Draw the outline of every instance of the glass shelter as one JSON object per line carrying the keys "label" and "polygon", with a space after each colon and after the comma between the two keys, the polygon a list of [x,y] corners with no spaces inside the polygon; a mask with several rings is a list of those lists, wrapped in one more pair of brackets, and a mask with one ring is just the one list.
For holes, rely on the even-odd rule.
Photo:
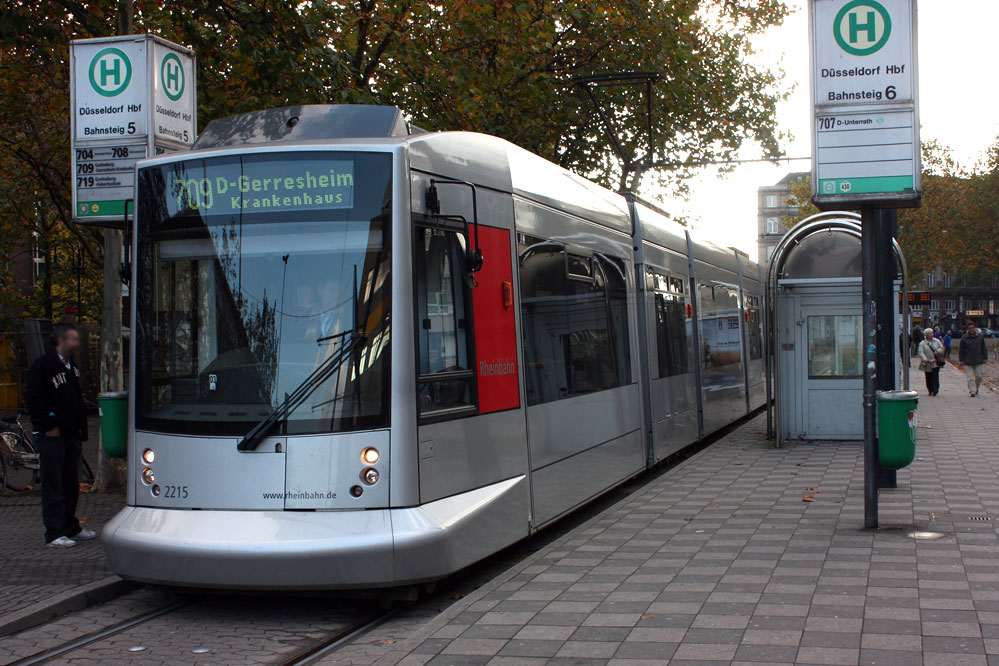
{"label": "glass shelter", "polygon": [[[769,431],[776,436],[778,446],[787,439],[861,440],[863,435],[862,406],[863,378],[863,336],[860,221],[857,215],[846,213],[823,213],[804,220],[791,230],[778,246],[767,269],[767,309],[769,328],[771,384],[776,421],[768,419]],[[896,244],[895,255],[903,273],[894,282],[894,327],[900,332],[904,329],[898,305],[904,282],[904,259]],[[896,374],[905,371],[896,354]]]}

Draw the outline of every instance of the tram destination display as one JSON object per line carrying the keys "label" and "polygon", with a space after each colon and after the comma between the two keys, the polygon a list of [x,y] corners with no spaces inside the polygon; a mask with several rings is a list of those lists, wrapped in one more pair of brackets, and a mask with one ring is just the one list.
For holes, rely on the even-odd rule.
{"label": "tram destination display", "polygon": [[353,208],[354,203],[355,174],[353,160],[335,159],[317,159],[291,162],[286,160],[248,161],[231,158],[176,163],[161,168],[167,207],[170,215],[197,213],[205,215],[226,215],[247,212],[280,212]]}
{"label": "tram destination display", "polygon": [[813,115],[812,199],[820,209],[849,209],[867,205],[893,207],[918,205],[921,194],[921,159],[919,130],[915,0],[810,0]]}

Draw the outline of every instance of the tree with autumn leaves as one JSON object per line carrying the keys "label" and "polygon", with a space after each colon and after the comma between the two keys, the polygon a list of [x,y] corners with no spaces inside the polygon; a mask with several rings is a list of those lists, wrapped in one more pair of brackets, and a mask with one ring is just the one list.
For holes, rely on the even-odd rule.
{"label": "tree with autumn leaves", "polygon": [[[925,281],[925,275],[939,266],[953,277],[973,283],[999,275],[999,140],[985,151],[985,157],[972,167],[964,167],[956,161],[948,148],[935,141],[926,142],[922,147],[923,187],[922,206],[912,209],[900,209],[898,215],[898,241],[905,255],[911,287]],[[798,207],[798,214],[784,221],[787,229],[819,211],[810,201],[810,182],[806,180],[792,184],[789,205]]]}
{"label": "tree with autumn leaves", "polygon": [[[604,89],[601,100],[630,159],[652,159],[683,164],[731,158],[748,142],[756,142],[768,158],[780,154],[775,109],[782,96],[780,73],[751,64],[752,37],[781,22],[789,10],[783,0],[566,0],[444,0],[434,3],[399,0],[320,1],[302,4],[296,0],[140,1],[134,3],[137,32],[152,32],[196,50],[198,59],[199,122],[250,110],[300,103],[368,103],[397,105],[425,130],[472,130],[498,135],[613,188],[639,188],[637,174],[623,171],[593,108],[573,82],[575,76],[624,71],[650,71],[662,76],[654,91],[656,115],[651,147],[646,144],[644,103],[636,89]],[[57,253],[83,253],[90,300],[98,295],[103,247],[100,233],[71,222],[68,41],[115,34],[117,3],[68,0],[14,0],[4,6],[0,24],[0,267],[42,240]],[[8,313],[60,316],[63,307],[75,301],[74,271],[57,271],[22,304],[12,308],[12,281],[0,275],[0,297]],[[658,184],[678,186],[692,171],[681,166],[657,176]]]}

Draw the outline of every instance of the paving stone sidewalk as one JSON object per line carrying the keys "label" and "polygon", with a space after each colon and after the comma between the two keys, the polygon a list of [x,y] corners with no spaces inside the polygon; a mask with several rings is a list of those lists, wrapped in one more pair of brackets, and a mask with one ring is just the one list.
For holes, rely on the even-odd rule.
{"label": "paving stone sidewalk", "polygon": [[[41,518],[40,497],[35,494],[0,498],[0,627],[4,624],[5,618],[32,605],[112,576],[99,541],[79,542],[78,547],[62,550],[45,548]],[[77,514],[88,529],[99,529],[124,505],[124,495],[88,493],[81,495]]]}
{"label": "paving stone sidewalk", "polygon": [[999,664],[999,436],[999,395],[990,391],[969,399],[962,374],[952,367],[943,369],[940,397],[926,397],[921,374],[913,369],[913,386],[921,391],[918,461],[899,473],[899,489],[881,492],[881,529],[863,530],[863,469],[860,443],[798,442],[776,451],[764,438],[765,418],[760,417],[644,486],[630,496],[444,612],[378,664],[439,665],[625,664],[636,666],[671,664],[978,665]]}

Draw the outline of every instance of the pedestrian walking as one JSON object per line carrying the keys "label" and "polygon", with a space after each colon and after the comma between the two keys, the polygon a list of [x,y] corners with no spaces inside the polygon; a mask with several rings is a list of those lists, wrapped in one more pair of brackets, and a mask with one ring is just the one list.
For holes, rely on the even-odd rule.
{"label": "pedestrian walking", "polygon": [[933,328],[934,336],[937,340],[942,339],[942,333],[941,328],[940,326],[936,326]]}
{"label": "pedestrian walking", "polygon": [[966,334],[961,339],[959,347],[959,362],[966,375],[970,397],[976,397],[980,389],[984,373],[984,365],[988,358],[988,354],[985,342],[984,336],[979,333],[974,323],[969,323]]}
{"label": "pedestrian walking", "polygon": [[76,515],[79,492],[78,472],[81,456],[81,443],[88,438],[86,410],[81,388],[80,373],[73,356],[79,345],[79,333],[73,324],[57,324],[52,331],[49,351],[37,359],[30,367],[27,386],[26,403],[34,429],[38,434],[42,489],[42,518],[45,529],[45,541],[48,547],[65,548],[76,546],[78,540],[94,539],[97,535],[95,531],[82,529]]}
{"label": "pedestrian walking", "polygon": [[945,352],[944,353],[945,359],[949,359],[951,351],[952,341],[952,336],[951,331],[949,328],[944,335],[942,340]]}
{"label": "pedestrian walking", "polygon": [[910,344],[911,350],[910,354],[915,357],[918,353],[918,346],[923,338],[922,329],[918,326],[914,325],[910,335]]}
{"label": "pedestrian walking", "polygon": [[926,328],[923,333],[924,338],[918,347],[919,369],[925,373],[926,386],[930,396],[936,396],[939,392],[940,384],[939,375],[940,369],[944,362],[944,350],[942,342],[934,337],[934,329]]}

